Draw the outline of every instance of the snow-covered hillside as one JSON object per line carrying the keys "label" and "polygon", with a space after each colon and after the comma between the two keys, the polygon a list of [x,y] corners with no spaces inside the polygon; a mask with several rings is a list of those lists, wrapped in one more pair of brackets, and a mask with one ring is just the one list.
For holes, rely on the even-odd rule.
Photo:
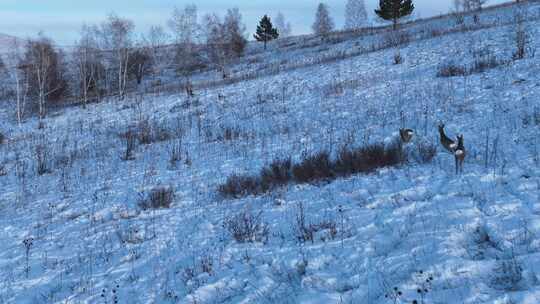
{"label": "snow-covered hillside", "polygon": [[23,41],[20,39],[16,37],[0,33],[0,53],[8,52],[13,46],[14,43],[17,42],[22,44]]}
{"label": "snow-covered hillside", "polygon": [[[273,43],[265,53],[260,45],[250,47],[250,55],[233,67],[229,83],[208,85],[208,73],[195,78],[196,96],[147,94],[91,105],[86,109],[71,107],[50,113],[39,130],[37,120],[31,118],[18,127],[11,101],[0,103],[0,131],[6,137],[0,149],[0,303],[414,303],[540,303],[540,62],[533,51],[540,48],[540,4],[532,2],[519,6],[528,37],[526,58],[514,61],[517,6],[485,11],[475,24],[472,15],[459,24],[453,16],[408,25],[397,35],[378,29],[361,34],[342,33],[323,40],[313,36],[295,37]],[[413,162],[372,173],[310,185],[289,185],[265,195],[224,200],[216,190],[232,174],[253,174],[275,159],[301,160],[302,156],[324,150],[336,154],[343,145],[360,146],[383,141],[403,127],[416,130],[415,144],[422,140],[439,146],[436,157],[428,164]],[[443,122],[449,135],[463,134],[467,153],[463,175],[454,174],[454,157],[440,146],[437,126]],[[147,209],[140,206],[153,190],[161,187],[175,192],[170,208]],[[246,242],[236,241],[231,231],[235,219],[252,218],[256,233]],[[437,77],[447,65],[472,70],[465,76]],[[133,152],[126,158],[126,145],[134,131],[139,134]],[[398,52],[403,62],[395,65]]]}

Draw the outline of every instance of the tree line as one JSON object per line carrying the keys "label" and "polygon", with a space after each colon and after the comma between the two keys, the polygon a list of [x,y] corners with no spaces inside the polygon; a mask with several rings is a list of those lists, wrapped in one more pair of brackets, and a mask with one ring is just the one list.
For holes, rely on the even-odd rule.
{"label": "tree line", "polygon": [[[16,116],[20,123],[25,116],[37,114],[40,119],[46,116],[47,109],[69,99],[73,100],[85,107],[89,102],[99,101],[108,96],[114,96],[123,99],[128,91],[141,90],[148,86],[159,86],[163,75],[176,75],[175,79],[185,87],[188,94],[192,94],[190,77],[195,71],[218,70],[224,79],[229,77],[228,66],[243,55],[247,44],[246,27],[243,22],[241,13],[237,8],[229,9],[224,16],[212,13],[199,18],[197,6],[188,5],[182,8],[175,8],[167,22],[168,29],[160,26],[153,26],[146,34],[136,34],[134,21],[111,13],[102,23],[82,25],[79,38],[74,46],[68,49],[57,48],[53,40],[41,33],[35,38],[23,43],[15,42],[5,56],[0,56],[0,78],[3,84],[0,88],[0,98],[15,100]],[[292,27],[279,12],[274,23],[268,15],[263,16],[257,26],[253,38],[263,43],[265,49],[269,41],[291,35]],[[380,0],[375,13],[381,20],[391,21],[395,30],[399,19],[411,15],[415,8],[411,0]],[[345,14],[345,29],[352,30],[364,27],[369,23],[364,0],[347,0]],[[314,33],[323,36],[334,30],[335,26],[327,4],[319,3],[312,28]],[[487,0],[455,0],[456,10],[462,11],[480,9]]]}
{"label": "tree line", "polygon": [[133,20],[124,18],[112,13],[100,24],[86,24],[81,27],[79,37],[73,46],[66,48],[57,47],[56,43],[41,32],[36,37],[23,42],[15,40],[7,53],[0,57],[0,94],[2,99],[15,100],[17,121],[21,122],[25,116],[37,114],[39,118],[45,117],[47,110],[70,99],[85,106],[90,102],[99,101],[108,96],[114,96],[123,99],[128,92],[159,84],[160,76],[171,75],[185,83],[189,83],[189,77],[193,72],[206,69],[219,70],[227,77],[226,69],[230,62],[243,55],[247,42],[242,16],[237,8],[229,9],[223,17],[216,14],[209,14],[199,18],[196,5],[187,5],[186,7],[174,9],[167,23],[168,29],[160,26],[154,26],[145,34],[136,34]]}

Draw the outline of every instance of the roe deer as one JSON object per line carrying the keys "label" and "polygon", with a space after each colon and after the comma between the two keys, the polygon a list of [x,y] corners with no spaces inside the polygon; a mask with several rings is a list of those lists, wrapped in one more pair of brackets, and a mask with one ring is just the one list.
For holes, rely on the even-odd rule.
{"label": "roe deer", "polygon": [[449,138],[445,133],[444,129],[445,125],[444,124],[440,124],[438,127],[440,136],[440,142],[442,145],[448,152],[453,153],[454,153],[457,147],[457,146],[456,142]]}
{"label": "roe deer", "polygon": [[414,134],[414,131],[411,129],[403,129],[403,128],[399,130],[399,132],[402,143],[406,144],[410,142],[411,141]]}
{"label": "roe deer", "polygon": [[460,136],[457,136],[458,143],[456,148],[454,152],[456,169],[456,174],[462,173],[463,171],[463,166],[464,160],[466,156],[466,151],[464,147],[464,139],[463,135],[458,135]]}

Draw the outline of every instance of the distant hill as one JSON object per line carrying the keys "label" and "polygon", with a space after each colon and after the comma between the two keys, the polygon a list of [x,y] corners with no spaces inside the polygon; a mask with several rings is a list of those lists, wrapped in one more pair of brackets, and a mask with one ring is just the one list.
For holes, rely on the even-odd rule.
{"label": "distant hill", "polygon": [[1,33],[0,34],[0,53],[7,52],[12,45],[14,41],[24,42],[22,41],[24,40],[17,37]]}

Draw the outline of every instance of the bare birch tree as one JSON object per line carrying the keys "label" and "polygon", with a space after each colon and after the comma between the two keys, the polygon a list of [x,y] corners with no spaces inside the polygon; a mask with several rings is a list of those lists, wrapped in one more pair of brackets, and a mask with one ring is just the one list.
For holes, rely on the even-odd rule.
{"label": "bare birch tree", "polygon": [[334,29],[334,23],[330,15],[328,6],[321,2],[318,6],[317,10],[314,24],[312,26],[314,33],[318,35],[326,35]]}
{"label": "bare birch tree", "polygon": [[148,39],[146,43],[150,51],[150,55],[152,59],[154,64],[152,65],[153,71],[153,75],[157,75],[161,73],[162,69],[170,63],[167,61],[169,56],[167,50],[165,46],[170,39],[169,36],[162,26],[152,26],[149,31],[146,39]]}
{"label": "bare birch tree", "polygon": [[108,16],[107,21],[102,24],[101,31],[104,45],[115,55],[114,60],[114,64],[117,75],[117,82],[118,95],[121,100],[125,97],[128,81],[128,73],[130,53],[131,49],[133,46],[133,40],[134,24],[131,20],[119,17],[113,13]]}
{"label": "bare birch tree", "polygon": [[169,27],[172,31],[176,48],[176,54],[175,58],[177,66],[179,72],[186,76],[190,74],[192,70],[199,65],[195,47],[200,38],[201,30],[198,20],[198,13],[197,6],[193,4],[185,6],[183,9],[175,8],[168,22]]}
{"label": "bare birch tree", "polygon": [[59,101],[63,98],[67,88],[67,83],[64,78],[63,69],[63,53],[54,48],[54,44],[51,40],[40,33],[37,39],[28,41],[23,60],[19,63],[19,67],[23,69],[24,74],[29,84],[29,93],[36,99],[38,107],[38,114],[40,119],[45,118],[47,107],[47,102],[52,101]]}
{"label": "bare birch tree", "polygon": [[99,30],[96,26],[83,25],[81,32],[81,38],[76,44],[73,54],[73,58],[76,65],[76,70],[78,78],[80,94],[82,99],[83,108],[85,108],[89,100],[92,90],[97,97],[99,94],[99,81],[101,77],[103,66],[101,62],[101,51],[99,48],[98,40]]}
{"label": "bare birch tree", "polygon": [[348,0],[346,5],[345,14],[345,30],[351,30],[358,29],[366,25],[368,20],[367,14],[365,6],[364,0]]}
{"label": "bare birch tree", "polygon": [[278,14],[275,19],[275,24],[277,29],[279,33],[279,37],[282,38],[290,36],[292,33],[292,28],[290,22],[287,22],[283,13],[282,12],[278,12]]}
{"label": "bare birch tree", "polygon": [[13,81],[15,86],[16,104],[16,116],[19,126],[21,126],[27,99],[29,89],[29,85],[28,78],[24,77],[23,68],[19,65],[23,60],[23,55],[22,46],[19,40],[14,39],[11,44],[10,49],[5,58],[6,58],[5,62],[8,73]]}

